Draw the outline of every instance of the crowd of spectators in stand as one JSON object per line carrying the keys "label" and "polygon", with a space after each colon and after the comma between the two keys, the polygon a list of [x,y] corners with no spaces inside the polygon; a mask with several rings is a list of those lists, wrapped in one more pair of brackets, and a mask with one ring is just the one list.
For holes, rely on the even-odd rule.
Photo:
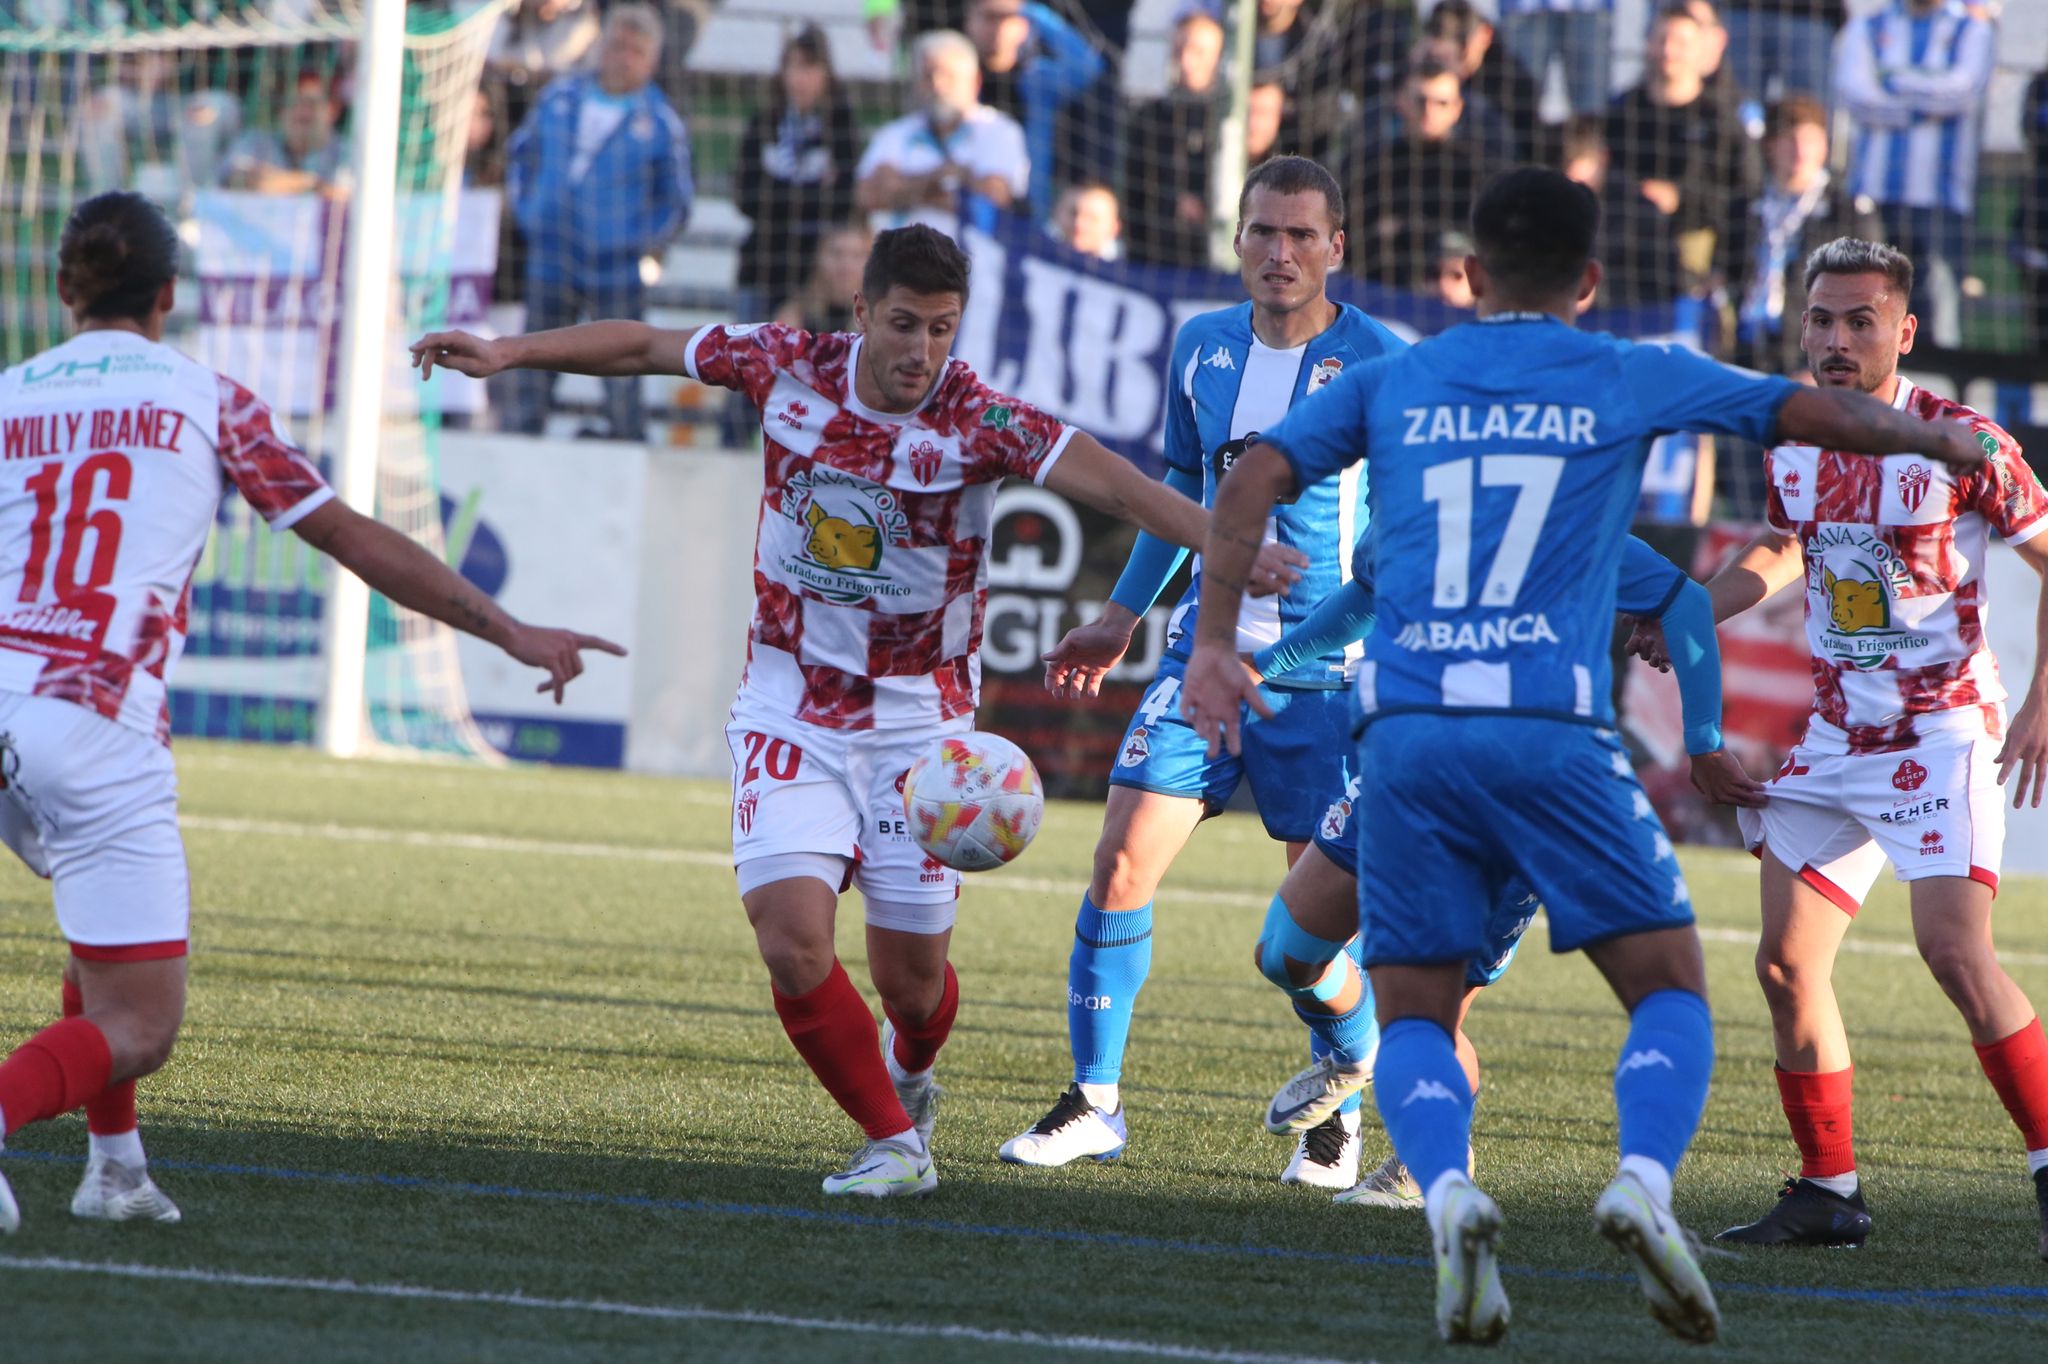
{"label": "crowd of spectators in stand", "polygon": [[[2048,345],[2048,73],[2032,81],[2021,114],[2027,166],[2010,219],[1978,221],[1977,171],[1985,101],[1998,45],[1995,17],[1981,0],[1887,0],[1878,8],[1836,0],[1647,0],[1647,30],[1619,32],[1615,0],[1259,0],[1242,140],[1248,164],[1288,151],[1318,156],[1349,194],[1348,268],[1362,279],[1468,306],[1461,236],[1474,189],[1494,170],[1529,159],[1556,165],[1600,195],[1606,217],[1604,303],[1623,307],[1699,299],[1721,353],[1772,369],[1795,364],[1802,257],[1839,233],[1884,236],[1914,257],[1925,336],[1958,345],[1961,302],[1988,243],[2009,244],[2030,342]],[[738,254],[737,309],[748,316],[843,322],[869,233],[915,219],[954,229],[961,204],[1022,214],[1083,258],[1182,268],[1216,264],[1217,171],[1232,83],[1224,0],[1178,0],[1156,97],[1126,100],[1122,65],[1132,6],[1107,0],[863,0],[874,43],[894,50],[903,78],[894,91],[848,94],[824,30],[792,23],[771,80],[737,86],[740,130],[729,183],[733,204],[752,227]],[[714,0],[521,0],[499,25],[471,120],[466,175],[507,191],[499,284],[527,302],[529,326],[644,311],[643,263],[687,223],[694,194],[684,59]],[[141,139],[176,146],[182,172],[204,183],[269,192],[347,193],[346,71],[311,63],[275,91],[271,127],[245,130],[236,100],[179,94],[160,57],[140,54],[90,102],[82,156],[95,180],[124,181],[120,147]],[[611,434],[639,433],[638,399],[619,384],[607,407]],[[507,424],[537,430],[549,397],[538,387],[511,402]],[[1639,75],[1624,77],[1617,56],[1641,54]]]}

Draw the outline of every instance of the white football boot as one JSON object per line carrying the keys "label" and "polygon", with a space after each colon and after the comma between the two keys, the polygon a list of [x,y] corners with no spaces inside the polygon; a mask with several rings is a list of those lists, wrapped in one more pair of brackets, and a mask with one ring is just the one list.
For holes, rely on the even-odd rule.
{"label": "white football boot", "polygon": [[1668,1208],[1660,1207],[1635,1174],[1623,1172],[1612,1181],[1595,1204],[1594,1227],[1632,1263],[1653,1316],[1673,1335],[1691,1342],[1710,1343],[1718,1337],[1719,1313],[1712,1291],[1697,1262],[1689,1237]]}
{"label": "white football boot", "polygon": [[922,1079],[906,1083],[897,1080],[893,1057],[895,1031],[892,1023],[885,1019],[881,1042],[882,1050],[897,1095],[926,1150],[930,1152],[937,1110],[944,1091],[928,1070]]}
{"label": "white football boot", "polygon": [[1504,1219],[1494,1202],[1466,1178],[1458,1177],[1447,1188],[1437,1224],[1430,1229],[1437,1270],[1436,1318],[1440,1335],[1446,1342],[1494,1343],[1505,1334],[1512,1313],[1500,1280],[1495,1252]]}
{"label": "white football boot", "polygon": [[1375,1057],[1368,1057],[1356,1066],[1341,1065],[1333,1056],[1325,1056],[1291,1078],[1273,1097],[1264,1116],[1264,1126],[1274,1134],[1300,1133],[1317,1126],[1336,1113],[1348,1098],[1361,1092],[1371,1083]]}
{"label": "white football boot", "polygon": [[19,1208],[5,1175],[0,1173],[0,1235],[11,1234],[18,1230],[21,1222]]}
{"label": "white football boot", "polygon": [[1057,1168],[1083,1156],[1101,1162],[1119,1157],[1127,1143],[1127,1128],[1120,1104],[1116,1112],[1106,1112],[1090,1103],[1077,1082],[1066,1089],[1051,1109],[1030,1129],[1002,1144],[998,1157],[1007,1163]]}
{"label": "white football boot", "polygon": [[1297,1184],[1332,1190],[1347,1189],[1357,1181],[1362,1144],[1359,1132],[1359,1113],[1336,1113],[1299,1135],[1293,1156],[1280,1178],[1282,1185]]}
{"label": "white football boot", "polygon": [[149,1221],[168,1224],[181,1221],[181,1211],[154,1183],[145,1167],[131,1166],[96,1153],[90,1158],[83,1178],[71,1203],[72,1215],[84,1219],[111,1221]]}
{"label": "white football boot", "polygon": [[830,1196],[846,1195],[872,1197],[917,1196],[929,1193],[937,1187],[936,1175],[928,1152],[906,1141],[881,1139],[868,1141],[851,1159],[846,1169],[826,1177],[822,1183],[823,1192]]}
{"label": "white football boot", "polygon": [[1423,1192],[1398,1156],[1390,1154],[1384,1162],[1354,1185],[1335,1195],[1333,1202],[1341,1205],[1377,1207],[1399,1209],[1420,1209],[1425,1205]]}

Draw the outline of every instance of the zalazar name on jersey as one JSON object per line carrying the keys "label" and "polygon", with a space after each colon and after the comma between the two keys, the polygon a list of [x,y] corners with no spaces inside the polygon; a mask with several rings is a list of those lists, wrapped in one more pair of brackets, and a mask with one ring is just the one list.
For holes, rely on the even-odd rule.
{"label": "zalazar name on jersey", "polygon": [[1844,746],[1849,752],[1882,752],[1909,746],[1933,724],[1980,724],[1996,736],[2006,693],[1986,638],[1983,566],[1993,531],[2010,543],[2023,543],[2048,529],[2048,499],[2009,434],[1976,412],[1901,380],[1894,406],[1921,417],[1962,419],[1974,428],[1988,458],[1979,468],[1959,473],[1924,456],[1894,455],[1878,459],[1798,446],[1779,447],[1768,455],[1767,517],[1773,529],[1797,535],[1805,558],[1805,617],[1816,696],[1809,738]]}
{"label": "zalazar name on jersey", "polygon": [[848,334],[816,335],[778,324],[706,327],[689,338],[685,353],[689,377],[743,392],[760,412],[764,444],[764,491],[758,514],[754,575],[756,600],[742,689],[751,698],[805,722],[840,729],[911,728],[972,713],[977,702],[987,577],[986,548],[998,482],[1010,475],[1042,483],[1072,436],[1063,422],[982,385],[965,363],[953,359],[915,412],[894,415],[869,409],[852,389],[862,341]]}
{"label": "zalazar name on jersey", "polygon": [[95,329],[0,374],[0,691],[62,698],[135,729],[168,739],[167,684],[184,646],[191,577],[229,482],[275,530],[287,529],[333,496],[314,466],[255,394],[165,345],[126,331]]}

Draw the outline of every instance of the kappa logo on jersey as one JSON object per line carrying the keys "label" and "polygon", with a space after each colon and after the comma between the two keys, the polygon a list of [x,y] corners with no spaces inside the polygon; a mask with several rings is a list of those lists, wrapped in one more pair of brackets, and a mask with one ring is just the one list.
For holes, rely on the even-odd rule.
{"label": "kappa logo on jersey", "polygon": [[1898,474],[1897,480],[1902,502],[1908,513],[1917,513],[1924,501],[1932,481],[1931,470],[1916,462]]}
{"label": "kappa logo on jersey", "polygon": [[886,581],[879,572],[888,545],[906,542],[909,521],[894,491],[825,466],[814,466],[792,477],[782,491],[781,512],[804,528],[803,558],[783,557],[781,568],[799,583],[830,602],[851,603],[879,595],[908,596],[910,587]]}
{"label": "kappa logo on jersey", "polygon": [[929,441],[920,441],[911,447],[908,453],[910,466],[914,476],[921,485],[929,485],[937,475],[943,462],[944,452],[939,446]]}
{"label": "kappa logo on jersey", "polygon": [[1627,1056],[1618,1068],[1617,1075],[1661,1065],[1665,1068],[1675,1070],[1675,1065],[1668,1056],[1659,1049],[1652,1048],[1633,1052]]}
{"label": "kappa logo on jersey", "polygon": [[1402,1102],[1400,1106],[1404,1108],[1418,1101],[1445,1101],[1457,1103],[1457,1096],[1442,1082],[1426,1078],[1419,1078],[1414,1088]]}
{"label": "kappa logo on jersey", "polygon": [[1202,365],[1222,370],[1234,371],[1236,367],[1234,360],[1228,350],[1219,343],[1216,349],[1209,357],[1202,361]]}
{"label": "kappa logo on jersey", "polygon": [[747,788],[740,796],[735,805],[735,820],[742,834],[749,834],[758,806],[758,792],[752,788]]}
{"label": "kappa logo on jersey", "polygon": [[1118,765],[1122,767],[1136,767],[1145,761],[1149,754],[1149,742],[1146,729],[1141,726],[1132,730],[1119,754]]}
{"label": "kappa logo on jersey", "polygon": [[1945,854],[1943,835],[1940,830],[1928,830],[1921,835],[1920,856],[1933,856]]}
{"label": "kappa logo on jersey", "polygon": [[1924,783],[1928,776],[1928,770],[1909,757],[1900,763],[1891,780],[1895,788],[1902,791],[1915,791]]}
{"label": "kappa logo on jersey", "polygon": [[1319,361],[1311,368],[1304,393],[1313,394],[1339,376],[1343,368],[1342,359],[1335,357],[1329,357]]}

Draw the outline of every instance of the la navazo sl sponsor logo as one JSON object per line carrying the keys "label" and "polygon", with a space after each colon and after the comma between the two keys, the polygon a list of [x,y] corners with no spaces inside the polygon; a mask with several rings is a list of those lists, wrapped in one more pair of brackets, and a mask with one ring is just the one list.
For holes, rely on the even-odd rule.
{"label": "la navazo sl sponsor logo", "polygon": [[1932,638],[1896,627],[1893,604],[1911,588],[1911,573],[1892,547],[1867,528],[1848,525],[1825,525],[1816,530],[1806,543],[1809,598],[1822,606],[1820,632],[1827,652],[1838,661],[1865,670],[1881,666],[1892,654],[1929,647]]}
{"label": "la navazo sl sponsor logo", "polygon": [[850,603],[878,596],[908,597],[910,586],[890,581],[881,569],[889,545],[903,545],[908,540],[908,517],[894,491],[827,466],[813,466],[794,475],[782,490],[780,513],[795,523],[804,537],[798,555],[782,555],[780,568],[796,582],[828,601]]}

